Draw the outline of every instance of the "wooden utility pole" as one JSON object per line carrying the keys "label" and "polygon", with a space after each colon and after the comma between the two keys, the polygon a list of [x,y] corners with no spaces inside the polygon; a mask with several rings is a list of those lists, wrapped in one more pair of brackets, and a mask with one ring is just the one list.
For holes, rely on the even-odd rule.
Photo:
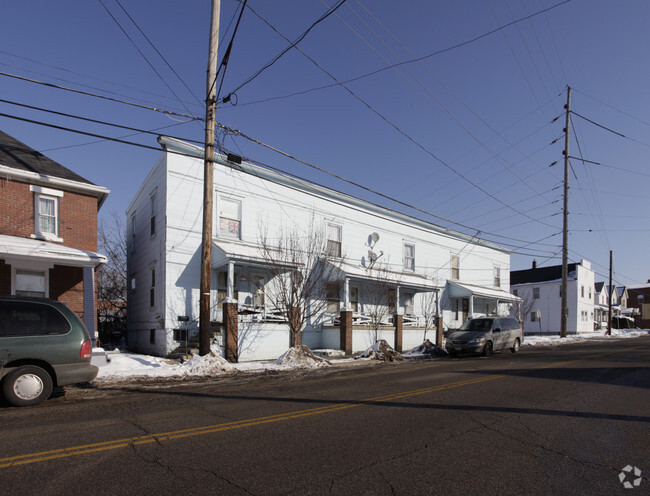
{"label": "wooden utility pole", "polygon": [[612,294],[613,290],[612,279],[612,275],[613,255],[611,249],[610,251],[609,275],[609,281],[608,304],[608,321],[607,334],[611,336],[612,316]]}
{"label": "wooden utility pole", "polygon": [[567,87],[567,102],[565,106],[566,111],[565,122],[565,130],[564,169],[564,192],[563,215],[563,241],[562,254],[561,315],[561,327],[560,338],[566,338],[567,332],[567,321],[568,307],[567,300],[568,266],[568,201],[569,157],[569,141],[570,119],[571,87]]}
{"label": "wooden utility pole", "polygon": [[199,353],[202,357],[210,352],[210,303],[211,281],[212,238],[213,216],[213,178],[215,127],[216,97],[216,80],[219,30],[220,0],[212,0],[212,11],[210,35],[208,69],[207,70],[206,117],[204,163],[203,219],[200,290],[199,326]]}

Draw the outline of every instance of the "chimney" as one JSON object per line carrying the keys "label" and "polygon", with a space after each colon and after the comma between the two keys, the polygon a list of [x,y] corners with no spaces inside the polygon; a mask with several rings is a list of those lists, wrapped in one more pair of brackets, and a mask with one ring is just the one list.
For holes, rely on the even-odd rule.
{"label": "chimney", "polygon": [[536,269],[537,268],[537,264],[536,260],[533,260],[532,265],[532,269]]}

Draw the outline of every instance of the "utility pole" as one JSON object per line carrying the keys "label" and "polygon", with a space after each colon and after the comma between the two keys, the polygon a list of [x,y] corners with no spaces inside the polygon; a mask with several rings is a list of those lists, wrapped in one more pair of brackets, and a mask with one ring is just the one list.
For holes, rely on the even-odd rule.
{"label": "utility pole", "polygon": [[215,127],[216,97],[216,81],[220,12],[220,0],[212,0],[212,10],[206,92],[206,117],[204,163],[203,219],[200,290],[199,329],[199,353],[202,357],[210,352],[210,303],[211,281],[212,238],[213,216],[213,178]]}
{"label": "utility pole", "polygon": [[560,338],[566,338],[567,334],[567,316],[568,312],[567,297],[568,265],[568,201],[569,157],[569,141],[570,119],[571,87],[567,87],[567,102],[565,106],[566,111],[565,122],[565,137],[564,162],[564,193],[563,216],[563,236],[562,259],[562,282],[561,286],[562,290],[561,301],[561,327]]}
{"label": "utility pole", "polygon": [[609,276],[609,281],[608,304],[608,320],[607,335],[611,335],[612,315],[612,293],[613,289],[612,282],[612,273],[613,257],[612,250],[610,250]]}

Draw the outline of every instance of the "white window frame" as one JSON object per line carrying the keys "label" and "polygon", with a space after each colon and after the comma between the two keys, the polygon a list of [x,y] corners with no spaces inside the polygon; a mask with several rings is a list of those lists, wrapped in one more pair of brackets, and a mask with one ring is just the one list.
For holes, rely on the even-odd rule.
{"label": "white window frame", "polygon": [[[327,223],[327,244],[326,248],[328,257],[329,256],[338,258],[342,257],[342,226],[337,224],[331,223]],[[330,235],[332,232],[333,229],[337,234],[338,239],[333,239]]]}
{"label": "white window frame", "polygon": [[[403,268],[408,271],[415,272],[415,243],[403,243]],[[408,253],[410,247],[411,251],[411,254]]]}
{"label": "white window frame", "polygon": [[501,286],[501,268],[498,266],[494,266],[493,272],[494,278],[494,287],[496,288],[500,288]]}
{"label": "white window frame", "polygon": [[[50,241],[63,242],[63,239],[59,237],[60,229],[60,200],[65,194],[61,191],[38,186],[31,185],[30,189],[34,194],[34,233],[33,237],[39,239],[44,239]],[[40,211],[40,203],[41,199],[51,201],[54,205],[53,221],[54,227],[54,232],[45,232],[41,230],[40,222],[42,215]]]}
{"label": "white window frame", "polygon": [[41,275],[42,274],[44,278],[44,297],[49,299],[49,267],[44,267],[43,265],[37,266],[31,266],[27,267],[17,266],[12,264],[11,273],[11,294],[15,296],[17,289],[17,281],[18,273],[32,273]]}
{"label": "white window frame", "polygon": [[[218,196],[217,201],[217,218],[218,220],[216,224],[217,230],[219,236],[234,239],[241,239],[242,233],[242,207],[243,203],[241,198],[225,196]],[[225,215],[222,216],[223,205],[226,201],[237,205],[237,217],[229,217]],[[226,221],[234,221],[238,223],[238,233],[233,233],[227,228],[222,228],[222,219]]]}
{"label": "white window frame", "polygon": [[460,259],[459,255],[453,255],[452,253],[450,262],[451,268],[451,279],[459,280],[460,278]]}

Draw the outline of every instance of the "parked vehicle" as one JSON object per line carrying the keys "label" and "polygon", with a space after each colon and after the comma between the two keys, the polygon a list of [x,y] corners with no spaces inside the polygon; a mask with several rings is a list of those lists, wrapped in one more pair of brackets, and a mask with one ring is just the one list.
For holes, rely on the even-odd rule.
{"label": "parked vehicle", "polygon": [[498,351],[509,348],[514,353],[518,352],[523,341],[523,332],[516,319],[503,317],[482,317],[471,319],[462,324],[460,328],[447,334],[446,347],[451,356],[462,353],[478,353],[488,357],[494,351]]}
{"label": "parked vehicle", "polygon": [[4,296],[0,296],[0,377],[3,395],[14,406],[28,406],[35,405],[47,399],[51,395],[53,387],[92,381],[98,373],[98,368],[90,364],[92,352],[92,347],[88,331],[79,318],[64,303],[44,299]]}

